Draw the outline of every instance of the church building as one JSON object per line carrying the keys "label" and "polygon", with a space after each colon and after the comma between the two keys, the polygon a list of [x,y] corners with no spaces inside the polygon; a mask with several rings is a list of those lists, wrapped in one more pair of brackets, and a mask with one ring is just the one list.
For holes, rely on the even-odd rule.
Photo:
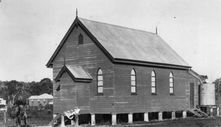
{"label": "church building", "polygon": [[136,121],[145,121],[181,118],[188,116],[187,111],[194,108],[199,105],[199,90],[200,78],[193,74],[190,66],[156,33],[148,32],[131,28],[85,19],[77,16],[48,62],[46,66],[53,69],[54,87],[53,85],[54,107],[54,114],[62,114],[66,111],[76,108],[80,108],[79,117],[79,124],[88,124],[95,125],[101,123],[109,123],[113,125],[120,123],[132,123]]}

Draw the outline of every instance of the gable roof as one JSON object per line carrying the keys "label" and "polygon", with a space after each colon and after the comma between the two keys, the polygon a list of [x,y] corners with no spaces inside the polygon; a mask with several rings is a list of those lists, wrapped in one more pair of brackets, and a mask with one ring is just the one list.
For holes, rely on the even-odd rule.
{"label": "gable roof", "polygon": [[75,81],[80,81],[87,82],[92,80],[92,76],[87,72],[80,66],[64,65],[59,72],[55,78],[55,81],[58,81],[60,77],[61,77],[64,72],[67,72],[71,78]]}
{"label": "gable roof", "polygon": [[159,65],[170,66],[177,66],[185,68],[191,68],[172,48],[157,34],[135,29],[103,23],[89,20],[77,17],[65,36],[53,55],[47,64],[47,67],[50,67],[54,58],[62,46],[75,25],[81,26],[91,37],[98,45],[109,57],[113,62],[148,64],[155,65],[155,64]]}
{"label": "gable roof", "polygon": [[200,74],[199,74],[195,71],[193,69],[189,69],[188,73],[189,71],[189,75],[190,74],[194,77],[199,80],[202,85],[204,83],[204,79],[202,78]]}

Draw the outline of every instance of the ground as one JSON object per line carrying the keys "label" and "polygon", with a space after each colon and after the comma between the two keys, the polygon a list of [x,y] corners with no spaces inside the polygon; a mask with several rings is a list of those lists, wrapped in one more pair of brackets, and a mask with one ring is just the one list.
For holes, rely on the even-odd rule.
{"label": "ground", "polygon": [[[206,118],[202,119],[190,118],[183,119],[171,120],[158,121],[146,122],[137,122],[133,124],[129,124],[117,125],[114,127],[221,127],[221,117],[215,117],[213,118]],[[31,118],[33,119],[28,119],[28,123],[31,127],[42,126],[47,126],[50,121],[49,120],[39,119],[35,119]],[[13,127],[13,121],[10,121],[8,125],[8,127]],[[0,120],[0,127],[2,127],[4,126],[2,122]],[[82,125],[85,127],[90,127],[87,125]],[[101,126],[104,127],[111,127],[109,126]]]}
{"label": "ground", "polygon": [[[29,118],[27,121],[28,125],[32,127],[41,126],[47,126],[50,121],[51,120],[45,119],[41,119]],[[15,120],[13,120],[9,119],[7,125],[9,127],[15,127]],[[0,123],[0,127],[1,127],[5,126],[1,120]]]}
{"label": "ground", "polygon": [[131,126],[147,127],[145,126],[150,127],[221,127],[221,119],[220,117],[218,118],[207,118],[201,119],[191,118],[183,119],[171,120],[167,120],[160,122],[150,122],[145,124],[141,123],[138,124],[134,124]]}

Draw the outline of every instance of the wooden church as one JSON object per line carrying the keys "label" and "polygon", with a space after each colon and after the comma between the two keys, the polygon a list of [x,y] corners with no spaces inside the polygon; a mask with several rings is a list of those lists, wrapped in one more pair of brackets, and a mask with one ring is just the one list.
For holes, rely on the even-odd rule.
{"label": "wooden church", "polygon": [[[93,125],[101,123],[109,123],[113,125],[124,122],[132,123],[135,121],[143,121],[156,120],[171,119],[188,116],[187,111],[199,105],[198,88],[200,81],[199,77],[191,71],[191,67],[156,33],[149,32],[90,20],[76,16],[75,20],[65,35],[57,48],[48,62],[46,66],[53,69],[54,87],[53,85],[54,105],[54,114],[63,114],[63,112],[76,108],[80,108],[79,117],[79,124],[87,123]],[[64,121],[68,118],[62,117]]]}

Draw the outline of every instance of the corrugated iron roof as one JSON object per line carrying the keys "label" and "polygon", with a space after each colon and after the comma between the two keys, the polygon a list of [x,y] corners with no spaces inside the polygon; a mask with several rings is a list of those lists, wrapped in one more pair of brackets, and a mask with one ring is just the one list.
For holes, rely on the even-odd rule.
{"label": "corrugated iron roof", "polygon": [[138,30],[129,28],[110,24],[93,21],[81,18],[78,19],[82,22],[82,23],[93,35],[114,59],[122,59],[140,61],[158,63],[169,64],[173,65],[190,66],[163,40],[159,35],[156,34],[140,30]]}
{"label": "corrugated iron roof", "polygon": [[29,97],[29,99],[53,99],[53,96],[49,94],[45,93],[44,94],[38,95],[34,95]]}
{"label": "corrugated iron roof", "polygon": [[49,94],[45,93],[38,96],[41,98],[53,99],[53,96]]}
{"label": "corrugated iron roof", "polygon": [[80,66],[68,65],[64,65],[61,69],[57,75],[55,79],[55,81],[59,80],[59,79],[65,71],[69,74],[72,79],[73,77],[73,80],[78,81],[85,81],[92,80],[92,76],[87,72]]}
{"label": "corrugated iron roof", "polygon": [[92,79],[92,78],[89,73],[88,73],[80,66],[66,65],[66,66],[71,73],[72,73],[75,78],[82,79]]}

